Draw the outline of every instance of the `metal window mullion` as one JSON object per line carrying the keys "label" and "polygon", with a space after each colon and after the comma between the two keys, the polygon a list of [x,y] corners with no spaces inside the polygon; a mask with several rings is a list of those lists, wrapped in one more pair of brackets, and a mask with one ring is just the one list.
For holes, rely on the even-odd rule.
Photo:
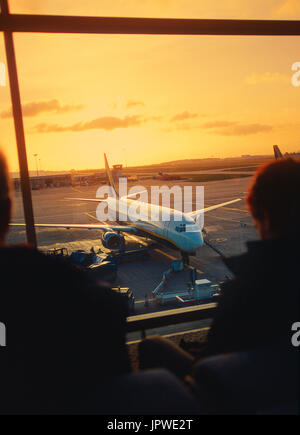
{"label": "metal window mullion", "polygon": [[[28,167],[24,130],[18,78],[15,54],[13,38],[11,31],[4,31],[5,46],[9,79],[13,113],[16,139],[17,145],[19,164],[23,204],[27,239],[28,243],[35,247],[37,246],[36,234],[35,230],[32,200],[31,190]],[[9,10],[7,0],[0,0],[1,10],[1,15],[4,19],[9,14]]]}
{"label": "metal window mullion", "polygon": [[0,30],[8,30],[14,32],[35,32],[58,33],[115,34],[181,35],[246,35],[273,36],[277,35],[294,36],[300,35],[300,20],[256,20],[200,19],[145,18],[105,17],[70,16],[52,15],[39,15],[9,14],[6,19],[0,16]]}

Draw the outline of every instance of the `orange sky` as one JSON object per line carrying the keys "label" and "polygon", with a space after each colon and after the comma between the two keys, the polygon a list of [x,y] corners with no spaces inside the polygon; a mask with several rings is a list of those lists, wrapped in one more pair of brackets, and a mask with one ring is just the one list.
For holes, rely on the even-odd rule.
{"label": "orange sky", "polygon": [[[235,37],[171,36],[61,35],[16,34],[15,41],[30,170],[35,168],[34,154],[38,154],[39,163],[43,170],[64,170],[103,167],[103,152],[107,153],[112,164],[119,163],[130,165],[154,163],[184,158],[223,157],[245,154],[267,154],[272,152],[272,145],[278,143],[284,151],[300,151],[299,115],[300,87],[291,86],[292,64],[300,60],[300,39],[296,37]],[[176,0],[80,1],[18,0],[10,1],[12,13],[54,13],[67,14],[166,17],[300,19],[300,2],[296,0],[270,0],[262,1],[226,0],[222,1]],[[9,87],[0,87],[0,144],[8,156],[11,170],[17,170],[16,146],[10,108]],[[0,61],[5,62],[3,35],[0,35]]]}

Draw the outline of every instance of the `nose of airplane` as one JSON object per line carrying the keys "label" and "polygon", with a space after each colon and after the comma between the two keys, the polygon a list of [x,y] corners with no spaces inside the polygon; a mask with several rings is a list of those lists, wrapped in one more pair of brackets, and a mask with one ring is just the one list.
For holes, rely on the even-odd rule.
{"label": "nose of airplane", "polygon": [[201,230],[199,228],[199,231],[195,231],[186,233],[189,239],[189,241],[193,249],[197,249],[203,246],[204,242]]}

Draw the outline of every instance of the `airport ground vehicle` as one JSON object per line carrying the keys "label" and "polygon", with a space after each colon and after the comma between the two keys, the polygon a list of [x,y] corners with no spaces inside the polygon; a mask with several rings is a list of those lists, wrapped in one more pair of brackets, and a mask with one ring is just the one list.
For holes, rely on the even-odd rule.
{"label": "airport ground vehicle", "polygon": [[114,281],[117,275],[118,264],[130,261],[146,261],[149,257],[149,246],[141,246],[135,249],[124,250],[113,252],[105,252],[92,248],[90,252],[82,250],[73,251],[69,256],[68,250],[65,248],[58,248],[46,251],[46,255],[52,255],[63,256],[69,259],[73,264],[86,268],[90,272],[94,274],[96,273],[104,277],[110,281]]}
{"label": "airport ground vehicle", "polygon": [[103,280],[111,282],[115,281],[115,280],[117,276],[117,272],[118,268],[117,263],[115,260],[111,259],[112,260],[105,260],[99,263],[94,263],[86,267],[88,273],[99,276],[99,278],[103,279]]}
{"label": "airport ground vehicle", "polygon": [[196,280],[196,281],[194,286],[189,286],[188,290],[180,290],[171,292],[165,291],[153,292],[153,297],[158,303],[162,305],[168,302],[177,302],[181,304],[196,303],[207,303],[216,301],[220,293],[218,284],[213,284],[208,280],[206,279]]}
{"label": "airport ground vehicle", "polygon": [[218,284],[214,284],[210,281],[206,279],[196,279],[196,272],[194,268],[191,272],[191,282],[188,283],[188,289],[179,290],[181,289],[169,292],[165,289],[168,277],[171,273],[177,273],[183,270],[184,265],[182,261],[173,261],[170,268],[166,271],[163,274],[162,280],[152,293],[152,297],[161,305],[168,302],[177,302],[183,304],[196,302],[197,303],[206,303],[215,301],[220,293],[220,288]]}
{"label": "airport ground vehicle", "polygon": [[117,276],[117,271],[118,267],[117,264],[117,260],[111,257],[106,254],[101,254],[99,255],[93,251],[89,252],[86,252],[82,250],[78,250],[71,253],[70,257],[70,261],[74,264],[78,266],[84,267],[88,273],[95,275],[100,278],[111,282],[115,280]]}
{"label": "airport ground vehicle", "polygon": [[88,273],[99,276],[103,280],[112,282],[116,279],[117,275],[118,266],[117,265],[117,260],[113,258],[113,257],[103,253],[99,255],[94,252],[86,252],[82,250],[73,251],[70,256],[67,249],[65,247],[46,251],[46,255],[51,255],[62,256],[66,258],[73,264],[77,266],[83,267]]}
{"label": "airport ground vehicle", "polygon": [[68,252],[67,248],[55,248],[57,249],[52,249],[45,252],[46,255],[51,255],[64,256],[68,256]]}

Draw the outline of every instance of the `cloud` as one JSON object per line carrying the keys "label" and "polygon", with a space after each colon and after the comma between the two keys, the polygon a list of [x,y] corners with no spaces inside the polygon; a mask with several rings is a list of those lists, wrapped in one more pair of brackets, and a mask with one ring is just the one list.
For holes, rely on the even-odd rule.
{"label": "cloud", "polygon": [[269,125],[258,124],[256,123],[257,124],[252,124],[238,125],[230,127],[226,129],[219,130],[219,134],[226,136],[238,136],[255,134],[268,132],[274,129],[273,128],[273,127]]}
{"label": "cloud", "polygon": [[175,130],[183,131],[199,129],[200,128],[202,128],[202,126],[198,124],[199,125],[192,125],[188,123],[184,122],[181,123],[177,124],[176,123],[176,127],[171,129],[170,130],[170,131]]}
{"label": "cloud", "polygon": [[[22,107],[23,117],[33,117],[39,115],[40,113],[53,111],[57,113],[64,113],[72,111],[76,111],[80,110],[85,106],[79,105],[63,105],[57,100],[52,100],[48,101],[33,102],[25,103]],[[0,113],[1,118],[8,118],[12,117],[12,108],[9,109]]]}
{"label": "cloud", "polygon": [[289,83],[290,81],[290,75],[276,72],[267,72],[260,74],[256,74],[254,73],[250,75],[245,78],[245,81],[247,84],[254,85],[261,83]]}
{"label": "cloud", "polygon": [[144,122],[149,121],[161,122],[163,119],[163,117],[161,116],[150,116],[152,117],[144,118]]}
{"label": "cloud", "polygon": [[137,106],[145,106],[145,104],[144,103],[140,101],[135,101],[131,100],[127,102],[126,107],[129,108]]}
{"label": "cloud", "polygon": [[120,128],[127,128],[131,127],[138,126],[147,121],[146,119],[143,119],[139,116],[127,116],[122,119],[116,117],[108,116],[106,117],[101,117],[88,122],[81,122],[68,126],[61,126],[57,124],[51,124],[41,123],[35,126],[32,132],[35,133],[61,132],[65,132],[69,131],[76,132],[84,131],[94,129],[100,129],[109,131]]}
{"label": "cloud", "polygon": [[111,103],[108,105],[110,109],[115,110],[118,108],[118,104],[114,102],[112,103]]}
{"label": "cloud", "polygon": [[197,114],[193,114],[187,111],[185,111],[183,112],[178,114],[173,117],[172,117],[170,121],[173,122],[180,121],[197,117],[199,115]]}
{"label": "cloud", "polygon": [[281,17],[282,18],[290,18],[295,17],[299,18],[300,12],[300,5],[299,0],[284,0],[281,4],[281,5],[276,8],[274,12],[274,14]]}
{"label": "cloud", "polygon": [[242,136],[255,134],[267,132],[271,131],[273,128],[272,126],[263,124],[256,123],[250,124],[239,124],[238,122],[228,121],[213,121],[215,122],[210,122],[203,125],[203,128],[211,129],[211,133],[226,136]]}
{"label": "cloud", "polygon": [[227,127],[232,126],[237,124],[237,122],[227,121],[210,121],[212,122],[208,122],[201,127],[203,127],[208,129],[213,128]]}

